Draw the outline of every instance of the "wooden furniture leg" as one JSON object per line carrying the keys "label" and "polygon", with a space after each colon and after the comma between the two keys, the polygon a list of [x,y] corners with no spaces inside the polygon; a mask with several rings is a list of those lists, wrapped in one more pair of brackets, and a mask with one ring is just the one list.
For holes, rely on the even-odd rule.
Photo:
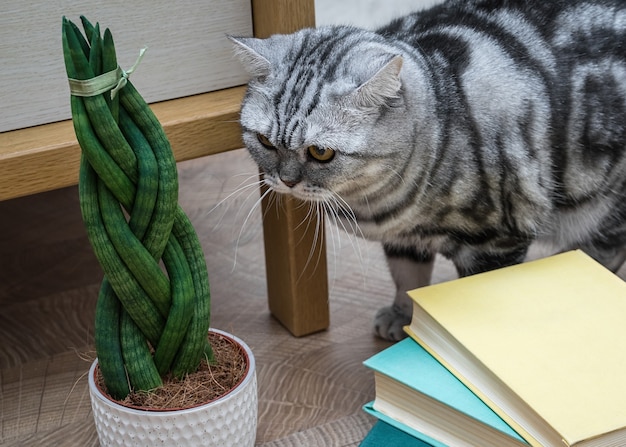
{"label": "wooden furniture leg", "polygon": [[[291,197],[282,197],[278,200],[273,200],[269,195],[263,202],[264,224],[264,239],[267,274],[269,308],[273,315],[295,336],[300,336],[326,329],[329,324],[328,291],[328,282],[323,221],[317,222],[309,213],[309,206]],[[266,37],[278,33],[290,33],[302,28],[315,25],[314,0],[252,0],[254,34],[258,37]]]}
{"label": "wooden furniture leg", "polygon": [[268,302],[271,313],[295,336],[302,336],[325,329],[329,326],[328,284],[323,224],[310,220],[309,205],[288,196],[265,199],[263,205],[264,242],[266,261],[268,296]]}

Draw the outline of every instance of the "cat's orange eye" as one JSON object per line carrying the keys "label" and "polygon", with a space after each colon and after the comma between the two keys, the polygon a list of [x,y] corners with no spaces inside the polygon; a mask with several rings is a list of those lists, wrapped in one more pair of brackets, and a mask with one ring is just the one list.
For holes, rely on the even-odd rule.
{"label": "cat's orange eye", "polygon": [[266,148],[269,149],[275,149],[275,147],[265,135],[259,133],[257,136],[258,141]]}
{"label": "cat's orange eye", "polygon": [[320,147],[316,146],[309,146],[308,151],[309,155],[314,159],[321,162],[328,162],[332,160],[335,156],[335,152],[333,149]]}

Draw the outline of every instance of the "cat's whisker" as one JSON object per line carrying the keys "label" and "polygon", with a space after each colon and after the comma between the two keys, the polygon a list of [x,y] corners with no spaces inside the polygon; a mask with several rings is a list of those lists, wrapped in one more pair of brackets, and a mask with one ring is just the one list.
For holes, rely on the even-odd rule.
{"label": "cat's whisker", "polygon": [[[328,202],[323,202],[323,205],[326,210],[326,215],[329,221],[330,228],[329,232],[332,246],[332,250],[334,258],[334,278],[338,278],[337,269],[339,265],[338,260],[340,256],[341,240],[342,223],[337,211],[337,207]],[[349,232],[344,229],[344,232],[348,238],[352,237]]]}
{"label": "cat's whisker", "polygon": [[[317,245],[322,243],[323,237],[322,217],[320,215],[320,209],[316,202],[304,201],[297,206],[300,208],[304,206],[308,207],[307,211],[301,222],[295,227],[295,231],[305,225],[307,226],[302,231],[302,237],[297,243],[299,244],[304,242],[305,235],[308,234],[310,226],[315,225],[313,239],[311,242],[309,253],[297,281],[299,281],[304,273],[307,269],[315,253]],[[317,250],[318,252],[316,263],[312,271],[313,273],[319,264],[322,250]]]}
{"label": "cat's whisker", "polygon": [[262,181],[258,180],[257,181],[249,182],[256,175],[244,174],[239,174],[239,176],[243,175],[247,175],[247,177],[231,192],[206,212],[206,215],[210,215],[212,213],[218,208],[224,204],[228,202],[234,197],[238,196],[246,190],[253,187],[259,187]]}
{"label": "cat's whisker", "polygon": [[[238,219],[243,209],[244,211],[244,205],[249,201],[251,197],[255,197],[258,193],[259,190],[262,190],[258,187],[261,185],[257,184],[256,183],[255,188],[250,188],[247,195],[243,201],[243,202],[236,214],[236,218]],[[257,198],[254,205],[252,209],[256,208],[258,206],[259,198]],[[262,197],[266,195],[264,192],[261,196]]]}
{"label": "cat's whisker", "polygon": [[[295,231],[299,229],[306,224],[303,232],[303,236],[308,233],[310,226],[313,221],[313,215],[317,215],[317,210],[314,203],[310,201],[306,202],[302,202],[298,207],[309,206],[306,214],[302,221],[295,227]],[[319,216],[316,216],[316,222],[319,221]],[[298,242],[302,242],[302,239]],[[317,228],[316,231],[317,233]]]}
{"label": "cat's whisker", "polygon": [[281,211],[285,211],[284,204],[284,198],[285,194],[276,192],[270,185],[265,182],[265,186],[267,186],[267,191],[270,191],[272,193],[270,195],[264,194],[264,197],[268,196],[268,206],[264,210],[264,219],[266,215],[271,210],[275,210],[277,217],[279,216]]}
{"label": "cat's whisker", "polygon": [[[261,181],[256,181],[252,183],[238,188],[228,196],[229,200],[228,202],[221,201],[228,204],[215,226],[215,228],[219,228],[223,221],[223,219],[231,205],[230,205],[233,201],[233,197],[242,195],[247,192],[247,194],[239,206],[234,218],[235,221],[240,221],[240,217],[243,210],[248,209],[248,204],[251,198],[258,192]],[[244,228],[242,226],[240,233],[237,237],[238,241],[240,239]],[[257,205],[253,204],[252,208],[248,212],[253,212]]]}
{"label": "cat's whisker", "polygon": [[[319,232],[319,239],[318,243],[321,245],[326,243],[327,235],[326,226],[326,213],[323,204],[320,202],[315,202],[316,228],[316,240]],[[316,265],[319,264],[323,250],[322,251],[322,246],[318,251],[318,257]]]}
{"label": "cat's whisker", "polygon": [[282,203],[283,195],[278,193],[273,190],[269,188],[270,194],[265,195],[267,198],[267,207],[265,207],[263,217],[265,218],[267,214],[271,209],[275,209],[277,213],[282,206],[281,201]]}
{"label": "cat's whisker", "polygon": [[402,184],[406,184],[406,180],[393,166],[389,165],[385,165],[384,167],[386,168],[392,173],[399,178]]}
{"label": "cat's whisker", "polygon": [[333,282],[328,285],[331,290],[334,286],[334,282],[337,277],[338,256],[337,243],[335,239],[335,231],[337,231],[336,226],[333,232],[332,226],[329,230],[329,225],[334,226],[334,222],[330,222],[334,217],[328,205],[325,201],[316,201],[315,205],[317,209],[318,226],[322,228],[324,239],[322,243],[325,243],[326,247],[330,246],[331,250],[327,250],[327,254],[332,253],[334,257],[333,262],[329,264],[332,265],[334,269],[332,273],[328,275],[329,281],[331,278]]}
{"label": "cat's whisker", "polygon": [[339,232],[339,223],[337,222],[338,218],[336,211],[333,206],[326,202],[320,202],[320,206],[324,207],[325,215],[327,220],[331,221],[331,225],[334,231],[330,230],[329,233],[332,245],[333,251],[336,255],[340,237]]}
{"label": "cat's whisker", "polygon": [[[266,189],[255,202],[252,206],[243,222],[237,238],[236,240],[234,257],[232,271],[234,271],[236,267],[238,255],[238,251],[242,236],[244,232],[246,226],[250,220],[254,213],[261,204],[264,199],[269,195],[271,199],[273,191],[270,189]],[[250,194],[246,200],[247,201],[250,196]]]}
{"label": "cat's whisker", "polygon": [[248,201],[251,194],[259,188],[259,182],[257,181],[250,183],[246,183],[251,177],[249,177],[241,183],[235,190],[231,192],[224,198],[207,211],[205,215],[208,216],[215,212],[219,208],[223,208],[223,211],[213,226],[215,231],[222,226],[224,218],[228,215],[228,212],[231,208],[232,204],[238,202],[241,195],[248,191],[248,195],[244,199],[237,212],[237,216],[239,216],[239,212],[245,205]]}
{"label": "cat's whisker", "polygon": [[342,213],[346,221],[350,224],[350,228],[355,235],[365,238],[365,237],[358,223],[356,215],[350,206],[342,197],[335,193],[333,197],[338,208]]}
{"label": "cat's whisker", "polygon": [[[359,261],[364,278],[366,278],[366,273],[367,269],[365,263],[365,258],[361,246],[363,234],[358,223],[354,212],[341,196],[337,194],[333,194],[332,200],[334,205],[326,204],[329,211],[329,215],[333,216],[335,226],[337,230],[337,240],[340,241],[339,229],[343,229],[347,236],[351,246]],[[335,251],[338,252],[338,247],[334,247]]]}
{"label": "cat's whisker", "polygon": [[322,244],[324,228],[323,221],[323,214],[320,214],[321,211],[317,203],[309,202],[305,202],[309,208],[306,215],[301,223],[296,227],[299,227],[306,223],[303,235],[307,233],[311,224],[315,225],[312,244],[311,242],[308,257],[297,281],[299,281],[313,259],[313,258],[317,250],[317,258],[315,264],[312,268],[311,275],[313,274],[319,265],[322,253],[321,248],[316,250],[318,244]]}

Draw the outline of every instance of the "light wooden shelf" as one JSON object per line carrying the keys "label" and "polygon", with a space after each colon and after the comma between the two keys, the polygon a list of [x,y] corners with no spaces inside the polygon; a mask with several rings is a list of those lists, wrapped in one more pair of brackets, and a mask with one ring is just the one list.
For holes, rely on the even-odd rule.
{"label": "light wooden shelf", "polygon": [[[64,187],[76,184],[78,179],[80,152],[71,121],[64,121],[35,127],[0,133],[0,201]],[[239,110],[245,87],[235,87],[223,90],[156,103],[151,106],[165,130],[171,143],[176,159],[181,161],[243,147],[239,122]]]}

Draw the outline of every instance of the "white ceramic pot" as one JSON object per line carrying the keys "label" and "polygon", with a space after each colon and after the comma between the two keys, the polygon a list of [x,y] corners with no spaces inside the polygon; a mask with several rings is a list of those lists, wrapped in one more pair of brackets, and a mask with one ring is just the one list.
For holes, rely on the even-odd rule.
{"label": "white ceramic pot", "polygon": [[223,331],[212,329],[209,331],[218,333],[234,340],[244,348],[249,360],[249,368],[241,383],[230,392],[216,400],[200,406],[188,409],[168,411],[144,411],[123,406],[111,400],[100,391],[95,382],[95,371],[97,360],[92,364],[89,374],[89,387],[94,418],[101,446],[166,446],[241,447],[254,446],[257,422],[257,385],[255,359],[251,350],[242,340]]}

